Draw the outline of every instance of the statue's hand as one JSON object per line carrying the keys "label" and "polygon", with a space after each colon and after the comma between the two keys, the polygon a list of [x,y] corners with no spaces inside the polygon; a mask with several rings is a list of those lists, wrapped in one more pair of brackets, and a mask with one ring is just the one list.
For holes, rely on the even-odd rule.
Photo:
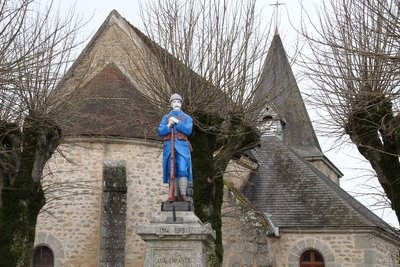
{"label": "statue's hand", "polygon": [[170,128],[171,128],[175,125],[175,121],[173,119],[177,120],[176,119],[172,117],[170,118],[169,118],[167,126]]}
{"label": "statue's hand", "polygon": [[171,117],[170,120],[171,121],[176,124],[180,121],[174,117]]}

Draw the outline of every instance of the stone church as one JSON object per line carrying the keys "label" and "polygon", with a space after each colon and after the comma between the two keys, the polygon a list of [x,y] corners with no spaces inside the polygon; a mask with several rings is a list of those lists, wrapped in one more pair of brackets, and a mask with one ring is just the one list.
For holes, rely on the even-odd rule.
{"label": "stone church", "polygon": [[[162,142],[138,123],[131,107],[144,105],[139,93],[142,89],[136,75],[139,70],[131,65],[127,57],[134,60],[144,50],[149,49],[144,35],[116,12],[112,11],[67,73],[58,89],[77,98],[87,96],[89,100],[76,105],[79,114],[66,120],[65,139],[58,152],[50,160],[44,180],[48,202],[39,216],[37,223],[33,266],[80,267],[105,266],[143,266],[146,243],[135,233],[135,227],[148,223],[150,213],[160,210],[160,203],[165,200],[168,188],[162,182]],[[277,267],[314,266],[345,267],[400,266],[399,250],[400,232],[390,226],[339,187],[341,173],[322,152],[278,33],[273,38],[264,66],[270,70],[264,73],[259,94],[256,98],[261,99],[272,93],[277,96],[270,104],[259,110],[265,127],[269,129],[261,137],[261,145],[231,160],[225,176],[225,183],[222,225],[224,256],[223,266],[269,266]]]}

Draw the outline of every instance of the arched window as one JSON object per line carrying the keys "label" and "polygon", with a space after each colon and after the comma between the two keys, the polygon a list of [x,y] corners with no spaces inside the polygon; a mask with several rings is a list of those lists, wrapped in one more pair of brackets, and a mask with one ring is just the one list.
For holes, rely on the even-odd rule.
{"label": "arched window", "polygon": [[324,260],[321,254],[318,252],[314,250],[308,250],[303,253],[300,258],[300,267],[324,267]]}
{"label": "arched window", "polygon": [[32,267],[54,267],[54,258],[52,250],[49,247],[45,246],[39,246],[35,248],[33,255],[33,263]]}

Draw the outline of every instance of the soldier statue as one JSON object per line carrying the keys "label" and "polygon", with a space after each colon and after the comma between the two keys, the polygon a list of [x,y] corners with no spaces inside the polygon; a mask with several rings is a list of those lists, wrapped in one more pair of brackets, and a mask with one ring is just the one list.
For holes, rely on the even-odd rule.
{"label": "soldier statue", "polygon": [[158,128],[158,135],[164,139],[163,154],[163,182],[169,184],[168,202],[181,201],[191,202],[193,194],[193,182],[191,162],[191,146],[188,137],[192,131],[193,123],[192,118],[181,110],[183,102],[182,97],[178,94],[174,93],[170,98],[170,105],[172,109],[168,114],[164,115]]}

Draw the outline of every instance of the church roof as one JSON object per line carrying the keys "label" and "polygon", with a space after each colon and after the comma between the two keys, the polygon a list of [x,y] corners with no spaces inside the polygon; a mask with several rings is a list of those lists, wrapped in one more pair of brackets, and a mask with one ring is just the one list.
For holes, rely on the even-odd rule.
{"label": "church roof", "polygon": [[159,108],[152,108],[150,103],[143,94],[144,90],[138,80],[136,75],[139,71],[136,66],[129,62],[131,56],[144,46],[140,43],[142,39],[135,34],[135,30],[117,11],[113,10],[72,65],[57,87],[55,94],[59,94],[61,98],[67,99],[68,104],[64,104],[67,111],[56,118],[65,136],[113,136],[157,139],[156,129],[162,114]]}
{"label": "church roof", "polygon": [[323,156],[321,149],[306,109],[284,48],[279,34],[275,34],[273,39],[265,61],[259,85],[254,99],[264,102],[266,98],[274,107],[280,118],[285,121],[283,136],[286,143],[292,147],[297,149],[302,152],[305,156]]}
{"label": "church roof", "polygon": [[336,184],[306,161],[277,137],[261,137],[261,146],[251,151],[251,155],[259,164],[258,170],[251,175],[243,192],[246,197],[259,209],[270,216],[275,225],[279,227],[362,227],[371,226],[385,229],[391,233],[396,233],[389,225],[352,197]]}
{"label": "church roof", "polygon": [[[82,135],[94,135],[111,136],[157,138],[157,134],[154,125],[158,125],[159,121],[159,114],[152,114],[148,107],[147,102],[131,82],[119,70],[115,65],[111,64],[106,66],[98,74],[75,93],[70,101],[75,103],[73,108],[76,110],[68,118],[61,122],[64,127],[64,134],[73,136]],[[79,100],[86,99],[83,101]]]}

